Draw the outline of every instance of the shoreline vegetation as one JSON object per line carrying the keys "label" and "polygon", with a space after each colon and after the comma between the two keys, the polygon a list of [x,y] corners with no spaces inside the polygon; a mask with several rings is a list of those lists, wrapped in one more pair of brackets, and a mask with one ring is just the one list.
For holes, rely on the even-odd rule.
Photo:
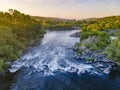
{"label": "shoreline vegetation", "polygon": [[76,46],[75,44],[74,49],[77,53],[77,57],[81,59],[85,59],[87,62],[93,64],[96,68],[100,68],[99,69],[107,74],[109,74],[111,70],[113,70],[117,72],[118,70],[120,71],[120,38],[120,16],[110,16],[112,17],[98,18],[100,19],[87,20],[83,20],[80,25],[81,30],[80,33],[80,43],[76,43]]}
{"label": "shoreline vegetation", "polygon": [[11,62],[18,59],[19,56],[24,52],[27,47],[31,45],[37,40],[41,38],[43,38],[43,36],[45,32],[43,29],[41,24],[37,21],[33,19],[28,15],[26,15],[16,10],[10,9],[9,8],[9,12],[0,12],[0,72],[4,70],[9,67],[9,62]]}

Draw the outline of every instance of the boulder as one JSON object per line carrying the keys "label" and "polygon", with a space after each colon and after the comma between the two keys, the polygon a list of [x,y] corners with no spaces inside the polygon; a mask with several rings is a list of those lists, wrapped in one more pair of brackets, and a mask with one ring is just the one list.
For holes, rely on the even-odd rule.
{"label": "boulder", "polygon": [[76,32],[70,35],[72,37],[80,37],[80,32]]}

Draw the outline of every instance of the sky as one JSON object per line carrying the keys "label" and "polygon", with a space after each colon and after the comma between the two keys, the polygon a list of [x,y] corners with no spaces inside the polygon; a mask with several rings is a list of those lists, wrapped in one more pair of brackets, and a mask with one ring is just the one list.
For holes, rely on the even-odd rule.
{"label": "sky", "polygon": [[35,16],[53,17],[65,18],[70,19],[83,19],[88,18],[103,17],[107,16],[120,15],[120,0],[0,0],[0,11],[6,11],[11,8],[30,15]]}

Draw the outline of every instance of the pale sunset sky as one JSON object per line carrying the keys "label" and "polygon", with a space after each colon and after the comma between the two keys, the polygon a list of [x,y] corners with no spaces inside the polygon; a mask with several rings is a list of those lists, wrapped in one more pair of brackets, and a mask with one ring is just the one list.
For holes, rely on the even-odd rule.
{"label": "pale sunset sky", "polygon": [[11,8],[14,9],[15,9],[23,13],[24,13],[35,16],[54,17],[64,18],[73,19],[80,19],[89,18],[100,17],[116,15],[120,15],[120,0],[0,0],[0,11],[6,11]]}

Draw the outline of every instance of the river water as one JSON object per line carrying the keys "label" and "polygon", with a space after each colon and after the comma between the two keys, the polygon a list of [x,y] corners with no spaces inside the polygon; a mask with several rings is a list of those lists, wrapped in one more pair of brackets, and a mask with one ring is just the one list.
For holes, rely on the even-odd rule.
{"label": "river water", "polygon": [[43,40],[35,46],[31,48],[29,48],[29,50],[16,61],[12,64],[11,68],[9,69],[11,73],[13,73],[19,70],[19,71],[14,77],[14,82],[9,86],[10,90],[120,90],[120,80],[118,77],[112,78],[110,78],[110,76],[103,73],[102,72],[91,65],[89,64],[85,64],[83,60],[78,60],[75,56],[75,52],[70,48],[77,42],[79,42],[79,38],[71,37],[69,36],[72,34],[78,31],[78,30],[70,30],[68,31],[47,31]]}

